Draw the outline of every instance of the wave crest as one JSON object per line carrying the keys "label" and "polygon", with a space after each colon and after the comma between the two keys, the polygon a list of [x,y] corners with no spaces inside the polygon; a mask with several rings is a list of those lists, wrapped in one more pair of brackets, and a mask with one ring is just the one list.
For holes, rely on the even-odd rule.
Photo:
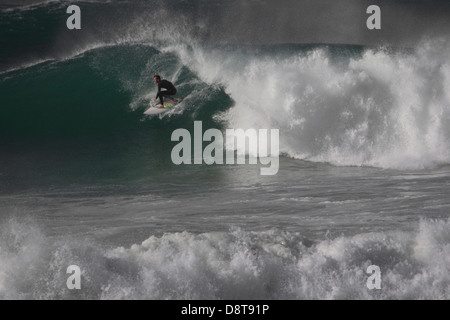
{"label": "wave crest", "polygon": [[444,41],[436,41],[423,44],[413,52],[402,52],[384,49],[367,49],[360,55],[352,54],[349,59],[346,55],[346,48],[336,55],[331,53],[329,48],[316,48],[304,52],[300,50],[292,54],[259,55],[233,52],[178,49],[181,59],[194,67],[201,78],[208,82],[221,83],[235,101],[235,107],[225,116],[231,128],[280,128],[280,151],[296,158],[342,165],[373,166],[386,168],[415,169],[432,167],[450,162],[450,61],[447,54],[450,43]]}

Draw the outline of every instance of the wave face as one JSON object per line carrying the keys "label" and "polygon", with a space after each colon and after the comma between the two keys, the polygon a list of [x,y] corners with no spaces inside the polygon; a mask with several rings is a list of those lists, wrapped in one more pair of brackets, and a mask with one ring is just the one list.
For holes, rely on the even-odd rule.
{"label": "wave face", "polygon": [[[208,19],[189,24],[189,17],[198,17],[194,6],[188,10],[186,16],[166,24],[155,24],[154,19],[180,15],[183,6],[162,6],[147,16],[139,12],[149,12],[143,3],[133,9],[123,1],[107,7],[95,2],[81,2],[96,13],[105,10],[104,16],[97,17],[87,9],[86,28],[96,23],[97,31],[84,31],[76,36],[57,35],[55,24],[64,19],[63,5],[52,2],[21,10],[3,10],[6,18],[2,23],[9,26],[36,14],[46,22],[38,30],[47,37],[35,38],[36,57],[26,55],[13,59],[20,43],[30,36],[17,30],[9,36],[10,41],[3,54],[8,56],[6,70],[0,76],[0,93],[5,99],[0,111],[0,134],[4,141],[13,138],[44,138],[115,135],[118,128],[133,135],[146,133],[149,127],[142,114],[154,92],[151,76],[158,72],[176,83],[182,96],[188,97],[185,109],[169,121],[149,120],[161,135],[168,135],[174,128],[190,126],[193,119],[207,122],[206,127],[233,128],[280,129],[280,151],[289,157],[346,166],[372,166],[385,168],[418,169],[450,164],[450,61],[447,54],[450,46],[448,40],[430,40],[410,50],[341,45],[256,45],[240,46],[207,42],[211,34],[205,31]],[[208,7],[213,18],[220,10],[214,4]],[[118,19],[115,27],[111,26],[112,17]]]}
{"label": "wave face", "polygon": [[[154,90],[151,79],[156,70],[176,83],[182,95],[188,98],[187,108],[197,120],[209,121],[214,126],[233,128],[280,128],[280,151],[295,158],[341,165],[372,166],[386,168],[414,169],[427,168],[450,163],[450,62],[447,55],[447,43],[437,42],[407,53],[349,47],[290,47],[285,53],[275,52],[270,49],[251,49],[227,48],[223,50],[181,45],[158,48],[137,45],[132,47],[124,45],[95,49],[75,58],[59,62],[48,62],[4,75],[0,91],[5,100],[1,110],[0,129],[2,136],[55,136],[114,133],[118,129],[132,131],[141,126],[142,114]],[[193,118],[184,112],[175,124],[164,129],[172,130],[178,125],[188,127]],[[235,105],[224,114],[232,100]]]}
{"label": "wave face", "polygon": [[[155,177],[155,168],[171,167],[171,149],[174,144],[170,141],[171,133],[182,126],[191,129],[193,120],[202,120],[204,129],[222,127],[211,118],[216,112],[222,112],[231,106],[232,100],[220,87],[207,85],[178,60],[174,53],[164,52],[147,45],[121,44],[93,49],[66,59],[48,61],[6,72],[0,75],[0,94],[2,101],[0,108],[0,175],[1,183],[0,192],[10,193],[17,189],[38,187],[56,184],[65,185],[72,183],[96,183],[100,181],[120,181]],[[175,83],[178,89],[178,96],[185,97],[181,107],[163,118],[148,118],[143,113],[149,106],[149,102],[156,94],[153,76],[157,71]]]}
{"label": "wave face", "polygon": [[[274,229],[263,232],[246,232],[237,228],[227,233],[168,233],[160,237],[152,236],[143,242],[127,248],[121,247],[105,249],[86,240],[64,238],[57,240],[45,237],[37,226],[29,222],[11,220],[1,226],[0,259],[2,267],[0,274],[0,299],[71,299],[75,298],[92,299],[447,299],[450,293],[449,268],[450,221],[422,221],[417,231],[409,233],[372,233],[315,242],[308,242],[297,233],[286,232]],[[68,290],[65,286],[68,275],[65,270],[72,264],[80,266],[82,290]],[[367,290],[367,267],[374,264],[381,268],[381,290]]]}

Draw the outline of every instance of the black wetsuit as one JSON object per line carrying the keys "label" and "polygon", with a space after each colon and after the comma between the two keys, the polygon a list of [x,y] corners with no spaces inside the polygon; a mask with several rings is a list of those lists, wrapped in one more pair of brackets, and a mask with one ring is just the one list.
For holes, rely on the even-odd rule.
{"label": "black wetsuit", "polygon": [[[174,85],[170,82],[166,80],[160,80],[158,83],[158,92],[156,98],[159,98],[162,106],[163,104],[163,98],[164,96],[168,96],[175,95],[177,91]],[[163,88],[167,90],[162,91],[161,89]]]}

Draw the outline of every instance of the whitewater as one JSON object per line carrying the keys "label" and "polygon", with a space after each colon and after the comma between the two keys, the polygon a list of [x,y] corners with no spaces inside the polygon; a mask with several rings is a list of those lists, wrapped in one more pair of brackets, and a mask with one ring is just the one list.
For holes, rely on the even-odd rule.
{"label": "whitewater", "polygon": [[[207,19],[190,24],[189,7],[186,19],[154,29],[154,19],[180,13],[149,9],[147,2],[134,7],[127,2],[78,2],[96,13],[86,18],[86,27],[99,23],[96,30],[68,37],[55,25],[65,17],[61,2],[46,1],[17,8],[0,9],[3,39],[0,72],[0,299],[448,299],[450,295],[450,165],[450,43],[446,37],[425,38],[413,47],[373,46],[350,44],[241,43],[207,40]],[[260,176],[261,165],[175,165],[171,162],[172,132],[181,127],[193,133],[194,121],[202,121],[203,129],[279,129],[280,162],[277,175]],[[156,72],[174,83],[184,103],[164,116],[148,117],[143,114],[157,90],[151,80]],[[31,33],[7,33],[26,20],[46,21],[41,30],[48,37],[33,37]],[[83,290],[68,290],[66,268],[72,264],[81,267]],[[381,268],[381,289],[371,290],[366,286],[370,264]],[[112,19],[117,18],[121,28],[111,28]],[[30,43],[28,50],[22,50],[22,43]],[[247,150],[234,150],[239,155]]]}

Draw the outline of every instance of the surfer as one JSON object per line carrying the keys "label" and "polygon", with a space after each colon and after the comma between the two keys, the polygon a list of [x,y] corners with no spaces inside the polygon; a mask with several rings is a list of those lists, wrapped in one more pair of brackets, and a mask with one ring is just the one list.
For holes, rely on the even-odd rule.
{"label": "surfer", "polygon": [[[157,96],[153,99],[156,101],[159,97],[161,104],[156,107],[159,108],[164,108],[163,97],[166,96],[170,96],[175,95],[177,91],[174,85],[170,82],[166,80],[161,80],[161,77],[158,75],[154,75],[154,83],[158,85],[158,89]],[[167,90],[161,90],[162,88]]]}

